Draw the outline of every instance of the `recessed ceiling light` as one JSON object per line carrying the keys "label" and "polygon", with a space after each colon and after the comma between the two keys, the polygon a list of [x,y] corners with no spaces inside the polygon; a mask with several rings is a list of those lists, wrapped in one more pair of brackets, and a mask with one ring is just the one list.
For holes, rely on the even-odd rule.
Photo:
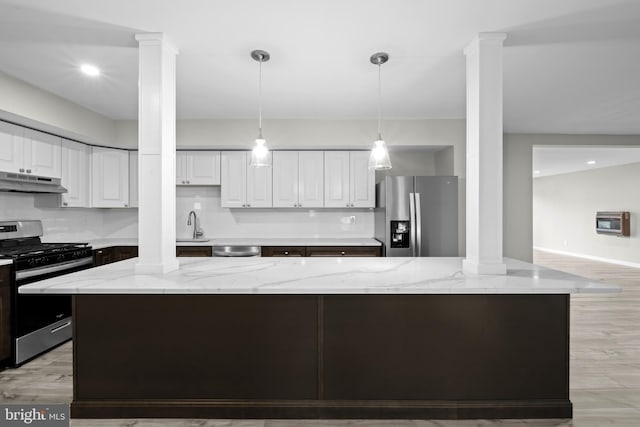
{"label": "recessed ceiling light", "polygon": [[587,163],[588,165],[592,165],[596,164],[596,161],[594,160],[591,160],[587,161]]}
{"label": "recessed ceiling light", "polygon": [[100,70],[96,67],[92,65],[88,64],[83,64],[80,68],[81,71],[85,74],[90,76],[95,77],[100,75]]}

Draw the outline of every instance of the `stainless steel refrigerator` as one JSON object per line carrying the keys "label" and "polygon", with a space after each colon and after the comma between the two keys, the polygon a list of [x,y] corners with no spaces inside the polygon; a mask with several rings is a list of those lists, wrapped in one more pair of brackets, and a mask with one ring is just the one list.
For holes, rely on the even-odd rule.
{"label": "stainless steel refrigerator", "polygon": [[454,176],[389,176],[376,185],[375,237],[383,243],[383,256],[406,256],[458,256],[458,178]]}

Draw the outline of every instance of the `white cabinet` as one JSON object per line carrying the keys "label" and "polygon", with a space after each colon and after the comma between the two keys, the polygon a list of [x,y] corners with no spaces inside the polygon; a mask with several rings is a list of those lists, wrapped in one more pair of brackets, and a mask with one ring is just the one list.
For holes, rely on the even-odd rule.
{"label": "white cabinet", "polygon": [[367,168],[370,152],[366,151],[326,151],[324,158],[325,196],[324,207],[375,207],[375,170]]}
{"label": "white cabinet", "polygon": [[139,179],[138,175],[139,171],[139,160],[138,151],[130,151],[129,154],[129,207],[138,207],[139,195]]}
{"label": "white cabinet", "polygon": [[116,207],[128,207],[129,203],[129,151],[123,150],[99,147],[92,147],[92,206],[109,208]]}
{"label": "white cabinet", "polygon": [[251,208],[272,207],[272,168],[266,167],[257,168],[249,166],[250,158],[250,153],[242,151],[234,152],[221,152],[221,203],[222,207],[231,208]]}
{"label": "white cabinet", "polygon": [[0,121],[0,171],[13,172],[19,173],[23,165],[24,128],[8,123]]}
{"label": "white cabinet", "polygon": [[61,178],[61,138],[56,136],[29,129],[25,129],[24,134],[24,166],[27,173],[41,176]]}
{"label": "white cabinet", "polygon": [[0,121],[0,169],[9,172],[23,173],[56,178],[61,178],[61,138],[56,136],[6,123]]}
{"label": "white cabinet", "polygon": [[67,189],[67,193],[62,193],[60,201],[62,207],[90,207],[90,175],[91,147],[85,144],[63,139],[61,147],[61,185]]}
{"label": "white cabinet", "polygon": [[370,151],[353,151],[349,153],[350,157],[350,199],[351,207],[356,207],[371,208],[375,207],[375,170],[368,167],[370,155]]}
{"label": "white cabinet", "polygon": [[176,151],[176,185],[220,185],[221,178],[220,175],[220,151]]}
{"label": "white cabinet", "polygon": [[324,160],[323,151],[306,151],[302,152],[290,151],[275,151],[273,155],[273,207],[324,207],[324,172],[323,168]]}

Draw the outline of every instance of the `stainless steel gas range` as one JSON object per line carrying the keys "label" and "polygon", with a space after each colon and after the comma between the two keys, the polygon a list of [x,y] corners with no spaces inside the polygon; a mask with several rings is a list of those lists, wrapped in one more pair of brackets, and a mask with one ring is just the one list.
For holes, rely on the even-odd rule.
{"label": "stainless steel gas range", "polygon": [[71,295],[23,295],[18,293],[18,289],[21,285],[91,267],[93,263],[92,248],[85,243],[42,243],[40,238],[43,234],[42,221],[2,221],[0,225],[0,257],[13,259],[12,269],[13,275],[11,294],[11,321],[12,365],[17,366],[47,350],[70,339],[72,330]]}

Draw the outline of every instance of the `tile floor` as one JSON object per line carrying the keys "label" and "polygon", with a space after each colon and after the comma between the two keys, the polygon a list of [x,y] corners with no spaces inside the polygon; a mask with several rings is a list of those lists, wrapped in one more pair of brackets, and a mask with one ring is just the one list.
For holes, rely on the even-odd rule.
{"label": "tile floor", "polygon": [[[536,252],[533,259],[536,263],[585,276],[618,284],[624,289],[619,295],[576,295],[571,297],[571,350],[570,397],[574,405],[574,418],[570,420],[469,420],[453,421],[401,420],[397,421],[377,420],[156,420],[152,419],[94,420],[71,420],[72,427],[106,426],[125,427],[188,427],[193,426],[216,427],[338,427],[346,426],[365,427],[445,427],[532,426],[541,427],[562,426],[585,427],[617,426],[640,427],[640,270],[544,253]],[[71,343],[68,343],[17,369],[8,369],[0,372],[0,403],[62,403],[71,401],[72,388]]]}

